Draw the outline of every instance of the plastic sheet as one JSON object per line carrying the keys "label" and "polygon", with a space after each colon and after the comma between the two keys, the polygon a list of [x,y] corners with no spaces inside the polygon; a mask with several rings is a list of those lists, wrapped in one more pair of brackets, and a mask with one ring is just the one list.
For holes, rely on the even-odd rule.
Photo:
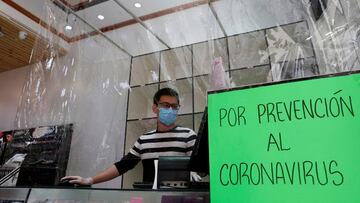
{"label": "plastic sheet", "polygon": [[[50,41],[49,47],[34,46],[34,52],[44,60],[31,66],[18,103],[14,129],[19,129],[73,123],[74,128],[67,173],[87,177],[92,176],[119,160],[126,154],[140,135],[148,131],[156,128],[156,116],[152,111],[152,97],[159,88],[172,87],[179,92],[181,106],[177,121],[179,125],[191,128],[197,132],[206,103],[207,92],[212,85],[210,77],[214,59],[221,57],[226,76],[231,87],[301,78],[360,69],[360,2],[356,0],[328,0],[319,6],[325,10],[321,16],[313,6],[315,1],[305,0],[245,0],[191,1],[194,6],[178,8],[171,13],[148,19],[136,24],[130,25],[101,34],[90,25],[81,21],[90,14],[77,15],[75,11],[60,12],[53,2],[49,0],[43,4],[44,17],[47,24],[66,34],[70,31],[63,29],[68,22],[73,22],[72,36],[83,35],[83,39],[70,43],[70,48],[64,56],[58,56],[58,41],[49,30],[40,34]],[[134,181],[141,181],[141,163],[136,168],[125,174],[121,179],[94,186],[98,187],[131,188]],[[106,1],[117,5],[118,12],[129,12],[120,6],[124,1]]]}

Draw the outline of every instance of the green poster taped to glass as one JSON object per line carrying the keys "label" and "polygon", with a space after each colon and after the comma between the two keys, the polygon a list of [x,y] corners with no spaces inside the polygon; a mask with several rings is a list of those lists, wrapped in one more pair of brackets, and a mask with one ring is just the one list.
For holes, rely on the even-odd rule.
{"label": "green poster taped to glass", "polygon": [[214,92],[210,93],[208,97],[210,177],[211,202],[216,203],[220,202],[273,203],[301,203],[316,202],[337,203],[341,202],[352,203],[360,203],[360,72],[353,72],[353,74],[343,74],[330,77],[321,77],[303,80],[252,87],[247,87],[228,91]]}

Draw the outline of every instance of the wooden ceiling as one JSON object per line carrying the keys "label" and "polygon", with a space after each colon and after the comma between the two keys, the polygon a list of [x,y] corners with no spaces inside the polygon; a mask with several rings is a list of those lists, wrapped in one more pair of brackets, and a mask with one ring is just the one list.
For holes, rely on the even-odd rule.
{"label": "wooden ceiling", "polygon": [[[18,68],[35,63],[50,57],[51,56],[62,56],[66,54],[66,51],[57,45],[51,44],[46,40],[40,37],[31,31],[28,30],[12,20],[0,15],[0,30],[3,34],[2,37],[0,33],[0,72],[2,72]],[[27,33],[27,37],[24,39],[19,39],[19,31],[24,31]]]}

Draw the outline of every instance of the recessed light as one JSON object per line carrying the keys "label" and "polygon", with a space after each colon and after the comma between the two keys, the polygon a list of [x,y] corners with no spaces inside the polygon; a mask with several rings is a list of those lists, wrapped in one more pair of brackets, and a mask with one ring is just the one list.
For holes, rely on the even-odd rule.
{"label": "recessed light", "polygon": [[72,30],[72,26],[68,25],[66,25],[65,28],[67,30]]}
{"label": "recessed light", "polygon": [[29,34],[25,31],[20,31],[18,34],[19,39],[22,40],[26,39],[28,35]]}
{"label": "recessed light", "polygon": [[97,18],[101,20],[104,20],[104,16],[102,15],[98,15]]}
{"label": "recessed light", "polygon": [[137,2],[138,3],[136,3],[133,5],[137,8],[139,8],[143,6],[141,4]]}

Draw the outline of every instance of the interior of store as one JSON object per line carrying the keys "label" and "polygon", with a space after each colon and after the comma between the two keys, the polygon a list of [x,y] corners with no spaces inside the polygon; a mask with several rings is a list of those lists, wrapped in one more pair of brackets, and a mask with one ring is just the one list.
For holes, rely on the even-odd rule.
{"label": "interior of store", "polygon": [[[176,124],[198,131],[202,121],[204,110],[207,105],[208,92],[214,90],[213,82],[219,77],[216,67],[220,67],[226,89],[360,70],[360,0],[151,0],[0,0],[0,6],[0,121],[0,131],[10,133],[15,141],[18,135],[19,143],[5,143],[4,137],[1,144],[1,164],[5,164],[22,146],[17,146],[29,142],[28,133],[33,137],[37,134],[50,131],[67,136],[59,141],[55,137],[57,158],[63,170],[55,170],[56,174],[90,177],[118,161],[129,152],[140,135],[156,128],[157,118],[152,109],[154,95],[160,88],[169,87],[174,89],[180,94],[180,107]],[[92,187],[100,188],[132,189],[133,183],[142,181],[142,167],[139,163],[134,169],[119,177]],[[9,181],[6,186],[16,186],[16,182]],[[17,180],[30,181],[23,177],[19,176]],[[46,158],[52,155],[42,154]]]}

